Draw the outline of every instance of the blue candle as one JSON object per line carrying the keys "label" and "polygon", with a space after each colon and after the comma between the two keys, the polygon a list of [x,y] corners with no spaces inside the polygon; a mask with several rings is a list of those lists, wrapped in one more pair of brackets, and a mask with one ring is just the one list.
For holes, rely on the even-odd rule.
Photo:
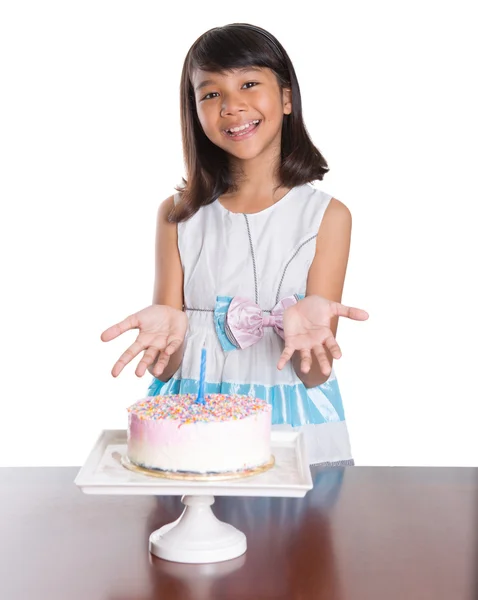
{"label": "blue candle", "polygon": [[206,363],[206,348],[203,347],[201,353],[200,373],[199,384],[199,388],[196,402],[203,404],[205,404],[205,385]]}

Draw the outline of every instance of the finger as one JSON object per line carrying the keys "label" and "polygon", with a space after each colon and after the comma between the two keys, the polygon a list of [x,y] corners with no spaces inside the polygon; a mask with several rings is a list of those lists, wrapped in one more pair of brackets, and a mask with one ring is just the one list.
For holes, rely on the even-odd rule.
{"label": "finger", "polygon": [[283,351],[277,365],[277,367],[280,371],[290,359],[294,353],[294,349],[286,346]]}
{"label": "finger", "polygon": [[159,378],[168,364],[170,359],[169,355],[167,355],[163,352],[161,352],[156,364],[153,369],[153,375],[157,378]]}
{"label": "finger", "polygon": [[132,314],[122,321],[110,327],[104,331],[101,335],[101,340],[105,342],[110,341],[125,332],[132,329],[138,328],[139,324],[137,314]]}
{"label": "finger", "polygon": [[137,366],[135,373],[138,377],[142,377],[145,373],[148,367],[154,363],[159,353],[159,349],[154,347],[149,347],[144,353],[143,357]]}
{"label": "finger", "polygon": [[121,356],[114,366],[111,374],[115,377],[119,375],[125,366],[142,351],[145,349],[142,343],[141,343],[136,340]]}
{"label": "finger", "polygon": [[331,335],[324,340],[323,343],[328,349],[334,359],[340,359],[342,355],[342,353],[340,348],[337,342],[333,336],[334,335]]}
{"label": "finger", "polygon": [[167,344],[163,352],[169,356],[170,356],[176,352],[180,347],[182,343],[182,340],[177,338],[172,338],[174,339],[168,339],[166,343]]}
{"label": "finger", "polygon": [[[138,377],[143,376],[146,371],[146,369],[156,361],[160,352],[163,351],[166,345],[166,336],[157,336],[154,340],[154,347],[153,345],[148,348],[144,354],[143,357],[139,363],[135,372]],[[154,368],[153,373],[154,375]]]}
{"label": "finger", "polygon": [[312,363],[312,358],[311,351],[307,349],[302,349],[300,352],[301,359],[300,368],[303,373],[308,373],[310,370]]}
{"label": "finger", "polygon": [[340,316],[349,318],[353,320],[361,321],[365,321],[369,318],[369,314],[364,310],[358,308],[352,307],[347,306],[337,302],[333,302],[331,305],[332,311],[335,316]]}
{"label": "finger", "polygon": [[327,357],[324,346],[318,345],[313,348],[313,350],[319,364],[321,370],[324,375],[329,375],[331,372],[331,366]]}

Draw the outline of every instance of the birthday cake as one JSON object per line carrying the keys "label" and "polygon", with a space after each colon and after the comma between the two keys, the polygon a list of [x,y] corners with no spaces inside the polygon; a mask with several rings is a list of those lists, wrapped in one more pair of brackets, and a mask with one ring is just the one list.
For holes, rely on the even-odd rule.
{"label": "birthday cake", "polygon": [[128,436],[127,455],[130,462],[142,468],[171,472],[207,474],[237,472],[253,469],[269,463],[271,459],[270,437],[271,429],[271,406],[265,401],[247,396],[215,394],[205,394],[203,403],[197,401],[197,396],[193,394],[149,397],[139,401],[128,408]]}

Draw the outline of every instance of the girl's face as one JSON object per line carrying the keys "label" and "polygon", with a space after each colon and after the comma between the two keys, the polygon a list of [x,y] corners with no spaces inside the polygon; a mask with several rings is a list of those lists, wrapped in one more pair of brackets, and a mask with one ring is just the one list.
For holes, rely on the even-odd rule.
{"label": "girl's face", "polygon": [[247,67],[223,73],[219,73],[197,70],[193,74],[192,81],[196,102],[198,117],[204,132],[210,141],[237,159],[248,160],[255,158],[268,149],[273,148],[280,151],[280,146],[283,116],[291,113],[291,92],[287,89],[281,89],[273,71],[267,68]]}

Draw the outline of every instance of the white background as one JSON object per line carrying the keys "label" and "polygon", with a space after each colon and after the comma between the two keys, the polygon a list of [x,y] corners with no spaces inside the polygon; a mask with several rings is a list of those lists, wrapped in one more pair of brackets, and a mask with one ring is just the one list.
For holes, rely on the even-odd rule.
{"label": "white background", "polygon": [[155,221],[158,204],[171,193],[183,174],[178,93],[181,67],[188,48],[204,30],[231,22],[250,22],[266,28],[283,43],[295,66],[301,87],[306,123],[313,139],[329,163],[330,173],[316,185],[346,203],[353,215],[353,237],[343,302],[369,310],[370,320],[366,324],[342,320],[337,334],[344,356],[336,365],[357,465],[478,465],[476,368],[478,304],[475,263],[478,252],[476,224],[478,140],[476,74],[476,25],[471,12],[472,2],[248,2],[57,1],[27,2],[10,0],[0,7],[1,302],[2,329],[1,358],[0,465],[81,465],[101,428],[126,428],[126,407],[145,395],[150,376],[138,380],[131,365],[116,381],[110,374],[111,367],[136,334],[132,333],[105,345],[99,340],[103,329],[152,302]]}

